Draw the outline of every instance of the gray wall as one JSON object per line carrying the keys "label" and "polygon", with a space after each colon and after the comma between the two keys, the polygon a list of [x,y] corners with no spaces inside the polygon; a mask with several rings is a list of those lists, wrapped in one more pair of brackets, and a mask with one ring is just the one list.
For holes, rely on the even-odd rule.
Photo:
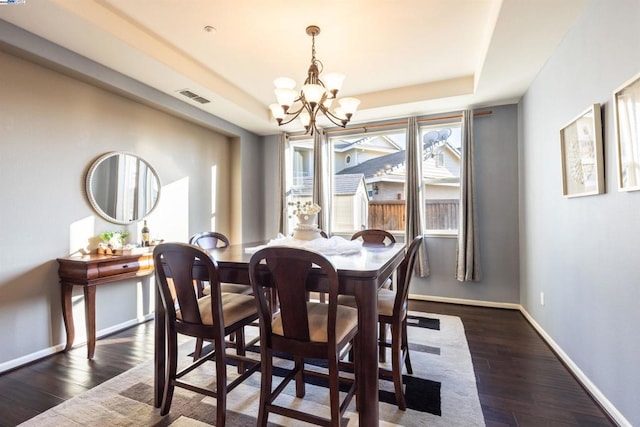
{"label": "gray wall", "polygon": [[492,107],[490,115],[479,115],[474,118],[475,175],[476,181],[480,247],[483,276],[480,282],[459,282],[455,279],[457,238],[447,237],[427,237],[427,245],[431,271],[431,275],[425,278],[417,278],[412,281],[411,294],[426,296],[431,299],[448,299],[467,300],[499,305],[519,303],[518,238],[518,189],[517,108],[515,104],[510,106]]}
{"label": "gray wall", "polygon": [[[92,161],[105,152],[124,150],[140,155],[158,171],[162,184],[161,204],[149,217],[152,237],[185,242],[192,233],[214,227],[237,240],[253,241],[264,238],[262,200],[245,191],[233,194],[234,188],[257,188],[261,185],[262,167],[259,163],[261,149],[259,137],[159,93],[0,21],[0,69],[0,212],[0,337],[0,372],[58,350],[65,342],[60,306],[60,289],[55,258],[92,247],[88,240],[105,230],[129,230],[134,241],[139,239],[141,224],[122,226],[104,221],[93,212],[84,194],[85,174]],[[153,310],[152,279],[146,278],[97,287],[97,327],[99,334],[113,331],[148,317]],[[77,288],[74,299],[77,333],[76,344],[84,340],[84,316],[81,290]],[[13,41],[29,41],[28,51],[14,49]],[[96,87],[93,74],[99,74],[104,81]],[[125,89],[136,94],[127,97],[117,94]],[[75,69],[73,77],[66,74],[66,67]],[[163,104],[162,111],[148,105]],[[41,54],[51,56],[43,61]]]}
{"label": "gray wall", "polygon": [[[574,28],[566,37],[521,101],[520,122],[520,175],[521,216],[520,237],[521,275],[521,301],[526,310],[567,355],[632,425],[640,425],[639,389],[640,385],[640,336],[637,329],[640,324],[640,297],[638,252],[640,239],[640,192],[618,192],[616,175],[616,143],[613,120],[612,94],[620,85],[640,71],[640,3],[636,0],[591,0]],[[562,198],[559,129],[594,103],[600,103],[603,109],[606,194],[570,199]],[[545,305],[540,304],[540,292],[545,294]]]}

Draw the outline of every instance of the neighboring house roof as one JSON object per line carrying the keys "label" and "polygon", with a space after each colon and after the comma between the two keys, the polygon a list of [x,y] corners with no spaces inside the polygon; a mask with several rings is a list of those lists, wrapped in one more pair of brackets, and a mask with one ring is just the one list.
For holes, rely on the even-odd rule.
{"label": "neighboring house roof", "polygon": [[[344,169],[336,173],[339,175],[344,174],[352,174],[356,173],[363,174],[367,183],[379,181],[390,180],[396,181],[395,177],[403,177],[406,173],[406,151],[402,150],[397,152],[371,159],[355,166]],[[459,175],[453,173],[448,167],[437,167],[436,162],[434,158],[430,158],[423,161],[423,176],[426,181],[441,182],[451,180],[457,180]],[[459,162],[460,160],[460,152],[447,143],[445,147],[454,159]]]}
{"label": "neighboring house roof", "polygon": [[400,146],[390,138],[385,135],[376,135],[372,136],[365,136],[354,141],[342,140],[334,143],[333,151],[340,152],[345,152],[355,148],[364,150],[379,151],[399,150],[404,147]]}
{"label": "neighboring house roof", "polygon": [[406,155],[404,150],[371,159],[357,165],[343,169],[337,173],[338,175],[347,174],[362,174],[366,178],[370,178],[379,173],[384,173],[384,171],[403,165],[405,161]]}
{"label": "neighboring house roof", "polygon": [[356,193],[360,185],[364,185],[364,174],[341,174],[334,177],[334,195],[350,195]]}
{"label": "neighboring house roof", "polygon": [[[341,174],[339,175],[335,175],[334,180],[334,195],[351,195],[356,194],[359,186],[364,184],[364,174]],[[302,180],[302,184],[292,188],[290,194],[299,197],[311,197],[313,192],[312,183],[313,177],[306,177]]]}

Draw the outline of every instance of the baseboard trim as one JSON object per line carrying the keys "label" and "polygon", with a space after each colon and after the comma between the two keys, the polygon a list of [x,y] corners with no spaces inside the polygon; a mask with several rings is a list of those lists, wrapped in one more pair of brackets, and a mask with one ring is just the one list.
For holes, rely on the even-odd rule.
{"label": "baseboard trim", "polygon": [[507,309],[520,310],[521,308],[520,304],[487,301],[483,301],[463,299],[443,297],[430,296],[414,294],[410,294],[409,299],[425,301],[439,302],[466,305],[486,307],[493,308],[502,308]]}
{"label": "baseboard trim", "polygon": [[[24,356],[1,363],[0,364],[0,374],[10,370],[15,369],[32,362],[49,356],[64,350],[66,344],[58,344]],[[106,328],[96,332],[97,339],[104,337],[136,325],[145,322],[154,318],[154,314],[151,313],[132,320]],[[83,341],[78,341],[74,344],[73,348],[84,345],[86,345],[86,339]]]}

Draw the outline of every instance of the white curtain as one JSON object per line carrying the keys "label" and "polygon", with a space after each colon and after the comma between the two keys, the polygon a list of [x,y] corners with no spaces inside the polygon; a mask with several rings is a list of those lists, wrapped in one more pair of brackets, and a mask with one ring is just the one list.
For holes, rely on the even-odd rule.
{"label": "white curtain", "polygon": [[[423,155],[422,152],[422,144],[419,142],[417,121],[415,117],[410,117],[408,123],[406,141],[406,163],[407,167],[406,180],[406,219],[405,242],[408,247],[415,237],[423,234],[424,224],[424,204],[422,164]],[[427,253],[426,239],[423,239],[416,262],[415,271],[420,277],[425,277],[430,274],[430,270]]]}
{"label": "white curtain", "polygon": [[322,209],[318,215],[318,227],[325,232],[329,232],[328,228],[330,221],[330,211],[328,208],[329,189],[331,184],[332,170],[329,159],[330,159],[329,144],[327,136],[322,130],[318,130],[314,135],[314,153],[313,202],[319,205]]}
{"label": "white curtain", "polygon": [[474,175],[474,153],[473,130],[473,113],[470,109],[463,112],[462,135],[462,158],[460,196],[460,211],[457,252],[456,280],[461,281],[481,281],[481,273],[480,256],[477,223],[477,216]]}

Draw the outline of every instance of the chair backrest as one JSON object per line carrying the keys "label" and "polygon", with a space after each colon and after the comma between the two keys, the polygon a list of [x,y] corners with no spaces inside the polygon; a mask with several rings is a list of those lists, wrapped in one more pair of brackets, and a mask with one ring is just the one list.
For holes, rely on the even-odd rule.
{"label": "chair backrest", "polygon": [[401,311],[406,311],[408,307],[408,297],[410,282],[412,278],[416,259],[423,242],[424,237],[420,235],[414,238],[406,252],[403,260],[399,266],[398,269],[396,294],[393,311],[394,316],[400,315]]}
{"label": "chair backrest", "polygon": [[194,235],[190,238],[189,243],[203,248],[207,250],[213,249],[219,247],[226,247],[230,245],[230,241],[224,234],[212,231],[204,231],[206,232],[201,232]]}
{"label": "chair backrest", "polygon": [[[265,280],[269,280],[272,291],[276,293],[278,299],[284,337],[299,342],[310,342],[310,336],[307,306],[307,281],[321,278],[328,281],[329,295],[327,342],[335,345],[335,330],[337,306],[338,282],[338,275],[333,263],[320,253],[299,248],[273,246],[261,249],[252,256],[249,265],[249,275],[254,294],[259,302],[259,311],[261,334],[266,333],[265,337],[272,335],[272,317],[262,287]],[[264,275],[265,269],[268,273],[268,278]]]}
{"label": "chair backrest", "polygon": [[362,239],[364,243],[389,244],[396,243],[395,237],[389,232],[385,230],[377,229],[366,229],[357,232],[352,235],[351,240]]}
{"label": "chair backrest", "polygon": [[[195,333],[204,326],[198,302],[198,296],[195,285],[194,274],[198,269],[200,277],[206,277],[212,288],[211,297],[211,305],[212,309],[211,318],[213,323],[223,328],[222,315],[222,308],[219,281],[219,273],[217,263],[206,250],[193,245],[181,243],[164,243],[155,247],[153,255],[155,268],[156,282],[168,320],[177,324],[180,332],[189,334]],[[206,328],[211,328],[211,324],[207,324]],[[176,316],[179,309],[180,316]]]}

